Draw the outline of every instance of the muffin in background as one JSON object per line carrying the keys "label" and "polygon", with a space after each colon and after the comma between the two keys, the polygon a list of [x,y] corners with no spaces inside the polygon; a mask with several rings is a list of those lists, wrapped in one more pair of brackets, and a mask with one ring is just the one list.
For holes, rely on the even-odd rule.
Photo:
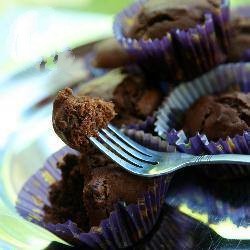
{"label": "muffin in background", "polygon": [[97,68],[110,69],[121,67],[131,64],[134,62],[134,58],[124,49],[122,47],[115,39],[116,38],[109,38],[96,44],[93,48],[93,51],[92,66]]}
{"label": "muffin in background", "polygon": [[[157,112],[155,126],[155,130],[159,136],[167,138],[170,143],[178,147],[180,151],[196,155],[206,153],[210,154],[229,153],[233,153],[248,154],[250,149],[248,144],[249,138],[249,108],[250,110],[249,98],[250,84],[249,63],[239,63],[235,64],[229,64],[221,65],[210,72],[190,82],[181,84],[172,91],[166,98]],[[182,129],[186,130],[187,134]]]}
{"label": "muffin in background", "polygon": [[155,112],[163,101],[164,93],[157,84],[153,84],[148,80],[146,76],[139,71],[131,71],[123,68],[119,68],[111,71],[100,77],[98,77],[82,86],[78,91],[78,95],[83,96],[87,95],[90,96],[100,96],[107,101],[112,101],[115,106],[116,115],[111,123],[119,127],[126,127],[135,128],[149,132],[154,133],[153,125],[155,118]]}
{"label": "muffin in background", "polygon": [[[183,123],[183,129],[186,134],[190,137],[194,136],[198,133],[206,135],[209,140],[217,141],[222,138],[222,139],[226,139],[228,136],[232,138],[237,135],[243,134],[244,131],[250,131],[250,93],[244,93],[236,91],[232,91],[234,92],[229,92],[218,95],[210,95],[204,96],[199,99],[187,110]],[[196,119],[191,118],[196,116]]]}
{"label": "muffin in background", "polygon": [[[157,113],[155,125],[155,130],[161,137],[166,139],[170,144],[176,146],[180,152],[196,155],[209,154],[213,155],[220,154],[250,154],[250,97],[249,93],[250,89],[250,70],[250,63],[238,63],[221,65],[215,69],[201,77],[187,83],[182,84],[175,88],[164,101]],[[239,165],[217,166],[203,169],[208,175],[215,176],[219,179],[231,179],[244,177],[250,175],[250,169],[248,165]],[[212,173],[217,172],[217,175]]]}
{"label": "muffin in background", "polygon": [[155,112],[162,102],[163,98],[163,94],[161,90],[153,85],[151,85],[147,82],[146,77],[141,74],[128,74],[116,88],[114,89],[112,101],[114,102],[117,115],[113,121],[114,124],[118,126],[136,124],[141,123],[146,120],[148,116],[153,116]]}
{"label": "muffin in background", "polygon": [[181,1],[143,0],[135,3],[117,15],[114,25],[114,32],[117,39],[128,52],[136,58],[138,63],[146,74],[153,79],[165,79],[176,82],[190,80],[206,72],[217,65],[226,61],[229,44],[230,31],[229,18],[229,2],[226,0],[215,0],[211,1],[207,0],[197,1],[189,0]]}
{"label": "muffin in background", "polygon": [[204,24],[204,13],[212,13],[214,14],[220,10],[221,0],[214,0],[210,1],[204,0],[197,1],[193,0],[174,0],[176,1],[168,0],[170,1],[162,0],[150,0],[145,2],[137,15],[131,20],[132,24],[129,26],[125,32],[126,36],[135,39],[139,40],[141,39],[145,40],[154,39],[158,38],[159,39],[163,38],[169,32],[175,29],[186,30],[193,28],[198,24]]}

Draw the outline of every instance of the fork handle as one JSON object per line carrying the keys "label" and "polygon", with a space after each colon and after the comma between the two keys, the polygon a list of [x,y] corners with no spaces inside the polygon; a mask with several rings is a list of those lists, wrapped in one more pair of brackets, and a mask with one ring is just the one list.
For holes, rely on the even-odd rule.
{"label": "fork handle", "polygon": [[219,154],[217,155],[207,155],[197,156],[192,159],[190,163],[190,165],[209,164],[237,164],[250,165],[250,155],[232,154]]}

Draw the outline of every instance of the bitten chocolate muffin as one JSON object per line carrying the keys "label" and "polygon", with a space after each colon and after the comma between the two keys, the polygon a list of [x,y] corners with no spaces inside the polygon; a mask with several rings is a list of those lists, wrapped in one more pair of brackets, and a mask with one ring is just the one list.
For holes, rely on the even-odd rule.
{"label": "bitten chocolate muffin", "polygon": [[122,48],[122,46],[113,38],[111,38],[96,44],[93,49],[95,55],[92,64],[94,67],[111,69],[114,68],[121,67],[130,64],[134,61],[133,57],[126,51]]}
{"label": "bitten chocolate muffin", "polygon": [[248,49],[250,52],[250,18],[242,17],[236,17],[232,22],[232,30],[231,45],[228,56],[228,61],[231,62],[236,62],[242,60],[244,60],[244,54]]}
{"label": "bitten chocolate muffin", "polygon": [[168,32],[174,29],[180,29],[184,30],[195,27],[198,24],[202,24],[204,21],[204,14],[208,12],[213,13],[217,12],[219,10],[221,1],[219,0],[172,0],[168,1],[164,0],[148,0],[145,4],[137,16],[133,21],[133,23],[130,28],[126,33],[128,37],[147,40],[147,39],[162,38]]}
{"label": "bitten chocolate muffin", "polygon": [[98,132],[101,128],[105,128],[109,122],[113,119],[115,115],[114,106],[111,102],[106,102],[99,98],[95,98],[87,96],[74,96],[71,89],[67,88],[59,92],[54,102],[53,109],[53,115],[52,120],[54,129],[58,136],[68,145],[74,149],[81,151],[85,146],[88,141],[87,137],[96,136]]}
{"label": "bitten chocolate muffin", "polygon": [[202,97],[190,107],[185,116],[185,119],[183,129],[189,136],[194,136],[198,132],[204,134],[211,140],[219,140],[220,138],[224,139],[228,136],[232,137],[238,134],[242,134],[244,131],[248,131],[250,128],[250,93],[246,94],[239,92],[235,91],[216,96],[206,96]]}
{"label": "bitten chocolate muffin", "polygon": [[62,172],[62,179],[51,186],[49,197],[51,205],[44,208],[45,212],[45,222],[62,223],[70,219],[78,225],[82,230],[87,231],[94,226],[98,226],[101,220],[109,217],[110,212],[114,210],[114,206],[117,202],[136,203],[138,198],[155,184],[153,179],[147,179],[132,175],[118,167],[115,163],[99,151],[90,143],[87,147],[87,151],[79,156],[70,155],[66,155],[62,162],[58,166]]}
{"label": "bitten chocolate muffin", "polygon": [[109,217],[111,211],[115,209],[114,207],[119,201],[127,203],[136,203],[138,199],[148,190],[154,186],[154,179],[147,179],[132,175],[122,169],[115,163],[97,149],[91,144],[87,143],[86,136],[95,135],[100,128],[106,127],[108,122],[113,118],[115,114],[113,104],[99,99],[85,96],[73,96],[72,90],[68,89],[61,90],[55,99],[53,113],[53,125],[59,137],[61,138],[70,146],[81,150],[80,156],[70,155],[66,155],[63,160],[58,166],[62,172],[62,179],[51,186],[49,197],[51,206],[45,206],[45,222],[61,223],[70,219],[85,231],[100,224],[100,221]]}
{"label": "bitten chocolate muffin", "polygon": [[161,91],[155,87],[151,86],[146,82],[145,78],[141,75],[128,75],[116,88],[113,93],[113,103],[114,101],[116,111],[118,115],[114,119],[113,123],[117,125],[136,123],[145,120],[146,117],[152,115],[161,103],[163,99],[163,95]]}
{"label": "bitten chocolate muffin", "polygon": [[135,123],[141,121],[154,112],[162,101],[163,94],[154,87],[147,84],[145,79],[142,75],[132,74],[128,74],[121,78],[121,82],[114,90],[112,98],[115,104],[115,108],[119,115],[115,119],[114,105],[110,102],[105,101],[87,96],[73,96],[71,89],[65,89],[60,91],[55,100],[53,111],[53,125],[55,130],[58,135],[65,143],[82,152],[79,157],[67,155],[59,166],[62,171],[62,180],[52,185],[49,197],[51,203],[51,207],[45,207],[45,221],[56,223],[64,222],[70,219],[78,224],[84,231],[88,231],[92,226],[98,226],[101,220],[107,218],[117,202],[136,203],[139,197],[148,190],[154,186],[154,180],[142,178],[130,174],[119,167],[112,161],[93,147],[93,145],[87,143],[86,137],[95,135],[100,128],[106,127],[108,122],[119,124]]}

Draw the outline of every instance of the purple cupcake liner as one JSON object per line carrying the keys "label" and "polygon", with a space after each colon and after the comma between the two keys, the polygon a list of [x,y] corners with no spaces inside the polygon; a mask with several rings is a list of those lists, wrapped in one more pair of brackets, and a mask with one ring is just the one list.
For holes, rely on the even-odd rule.
{"label": "purple cupcake liner", "polygon": [[[152,232],[142,243],[137,245],[134,249],[156,250],[161,249],[177,249],[175,250],[184,249],[198,249],[198,243],[195,238],[199,237],[203,237],[207,229],[206,227],[197,221],[183,214],[176,209],[167,205],[164,205],[161,216],[157,224]],[[201,238],[199,238],[200,242]]]}
{"label": "purple cupcake liner", "polygon": [[241,57],[241,61],[246,62],[250,62],[250,48],[246,50],[245,50],[242,55]]}
{"label": "purple cupcake liner", "polygon": [[[36,172],[26,183],[23,187],[18,196],[16,207],[19,214],[26,219],[47,229],[69,243],[73,245],[88,247],[95,249],[112,249],[123,248],[131,246],[147,235],[152,229],[157,221],[164,203],[167,190],[172,177],[171,175],[155,178],[155,186],[139,198],[137,204],[131,204],[127,205],[122,203],[118,203],[113,211],[108,218],[102,221],[97,229],[93,228],[88,232],[84,232],[79,229],[75,223],[70,220],[64,223],[53,224],[43,222],[44,214],[43,209],[44,205],[51,205],[48,199],[49,187],[55,182],[61,179],[61,175],[60,171],[57,167],[57,163],[61,161],[66,154],[71,154],[78,155],[79,153],[67,147],[65,147],[48,158],[43,168]],[[151,137],[146,141],[156,147],[159,142],[157,137]],[[131,136],[138,137],[130,132]]]}
{"label": "purple cupcake liner", "polygon": [[212,182],[205,178],[195,171],[191,171],[180,176],[175,175],[176,178],[171,183],[166,199],[167,204],[175,207],[186,206],[194,213],[202,214],[203,216],[208,218],[207,224],[212,224],[219,225],[229,219],[236,227],[244,227],[249,229],[250,225],[250,187],[246,180],[241,184],[241,180],[232,182],[225,183],[220,181],[216,182]]}
{"label": "purple cupcake liner", "polygon": [[142,39],[138,40],[126,37],[124,27],[135,17],[142,7],[148,0],[142,0],[135,3],[117,15],[113,26],[115,37],[129,53],[133,54],[137,59],[139,64],[145,72],[152,74],[164,79],[179,81],[185,79],[191,79],[209,70],[215,66],[225,61],[227,52],[229,47],[229,39],[230,35],[229,28],[230,27],[229,22],[230,17],[228,0],[222,0],[220,11],[216,14],[208,13],[204,15],[205,21],[203,25],[199,25],[186,31],[177,29],[167,33],[166,36],[161,39],[147,40]]}
{"label": "purple cupcake liner", "polygon": [[[250,154],[250,132],[246,131],[241,135],[237,135],[233,138],[221,139],[215,142],[210,140],[203,134],[198,134],[195,136],[189,138],[183,130],[178,131],[173,128],[181,127],[181,122],[186,111],[194,102],[202,96],[212,94],[221,93],[232,87],[237,87],[242,91],[246,93],[250,92],[250,63],[239,63],[233,64],[222,65],[201,77],[189,82],[180,85],[167,97],[158,111],[158,112],[155,124],[155,131],[161,137],[168,140],[171,145],[175,145],[179,151],[194,155],[207,154],[226,154],[230,153],[241,154]],[[230,178],[243,176],[250,174],[250,167],[246,166],[235,166],[219,167],[224,176],[216,175],[219,178],[228,176]],[[217,168],[212,169],[212,165],[211,168],[207,168],[204,170],[208,173],[216,170]]]}
{"label": "purple cupcake liner", "polygon": [[151,115],[153,116],[148,116],[144,121],[132,124],[122,126],[122,130],[130,129],[135,130],[142,131],[146,133],[152,133],[154,129],[155,117],[155,115]]}
{"label": "purple cupcake liner", "polygon": [[123,132],[132,139],[138,143],[147,147],[150,149],[161,152],[174,152],[176,151],[176,147],[168,144],[164,139],[163,141],[160,137],[156,137],[149,133],[145,133],[145,132],[141,130],[131,129],[124,129],[124,131]]}

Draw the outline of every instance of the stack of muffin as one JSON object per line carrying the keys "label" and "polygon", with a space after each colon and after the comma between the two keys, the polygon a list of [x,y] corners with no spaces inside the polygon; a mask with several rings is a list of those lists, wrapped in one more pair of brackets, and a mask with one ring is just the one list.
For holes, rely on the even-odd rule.
{"label": "stack of muffin", "polygon": [[[68,146],[50,157],[42,170],[29,180],[20,193],[17,208],[21,215],[48,229],[73,244],[96,248],[113,249],[129,247],[174,249],[175,245],[172,230],[163,218],[168,215],[169,209],[162,209],[172,175],[159,178],[147,179],[131,175],[123,170],[88,142],[88,136],[97,136],[98,131],[111,123],[122,129],[130,137],[142,144],[159,151],[171,152],[176,150],[192,154],[208,154],[231,153],[250,154],[250,65],[246,62],[250,57],[250,25],[249,18],[241,11],[230,12],[228,0],[140,0],[117,15],[114,24],[115,39],[110,39],[95,46],[91,54],[90,67],[92,73],[105,74],[98,79],[100,86],[105,84],[106,88],[100,88],[99,97],[105,96],[104,100],[97,97],[90,97],[92,92],[96,94],[96,84],[88,92],[89,96],[85,96],[84,87],[75,96],[69,88],[59,92],[54,103],[53,116],[53,125],[56,133]],[[203,168],[204,179],[214,177],[226,179],[243,178],[249,174],[249,167],[237,166],[212,166]],[[34,190],[28,203],[30,208],[36,208],[37,214],[33,214],[31,209],[28,214],[22,198],[27,190]],[[40,179],[40,187],[46,195],[39,196],[39,192],[33,186],[32,178]],[[192,244],[182,239],[183,245],[178,248],[193,248]],[[156,242],[154,236],[163,234],[166,239]],[[115,84],[109,85],[108,76],[118,79]],[[53,179],[53,183],[44,178],[44,171]],[[112,95],[107,98],[102,89],[111,91]],[[38,206],[34,201],[34,196],[40,202]],[[184,217],[176,211],[176,216]],[[189,220],[185,219],[188,227]],[[169,234],[164,233],[169,230]]]}

